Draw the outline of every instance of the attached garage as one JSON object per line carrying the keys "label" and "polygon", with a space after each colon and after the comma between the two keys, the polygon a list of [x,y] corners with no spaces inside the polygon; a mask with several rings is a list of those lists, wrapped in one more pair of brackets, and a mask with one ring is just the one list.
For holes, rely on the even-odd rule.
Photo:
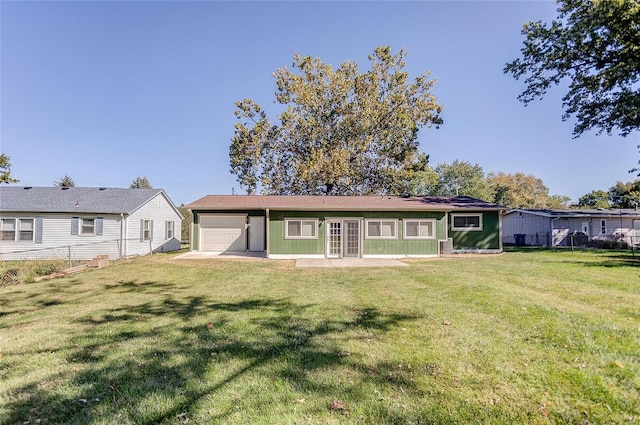
{"label": "attached garage", "polygon": [[200,223],[200,240],[201,242],[200,251],[215,252],[242,252],[246,250],[246,215],[240,215],[226,216],[218,215],[199,215]]}

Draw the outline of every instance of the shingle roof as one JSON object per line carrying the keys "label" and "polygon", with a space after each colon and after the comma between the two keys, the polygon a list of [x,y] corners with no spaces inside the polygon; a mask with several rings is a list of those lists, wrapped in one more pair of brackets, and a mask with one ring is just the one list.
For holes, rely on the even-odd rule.
{"label": "shingle roof", "polygon": [[0,186],[0,211],[7,212],[38,212],[42,213],[51,212],[103,213],[130,214],[136,210],[159,193],[163,193],[163,189],[94,188],[74,187],[68,188],[46,187],[10,186]]}
{"label": "shingle roof", "polygon": [[454,210],[501,210],[505,207],[464,196],[452,197],[409,197],[387,196],[297,196],[293,195],[285,196],[253,195],[209,195],[190,203],[185,207],[191,210],[261,210],[265,209],[280,210],[356,211],[381,210],[397,211],[416,210],[447,211]]}
{"label": "shingle roof", "polygon": [[571,218],[592,217],[617,217],[621,216],[626,217],[636,217],[640,216],[640,211],[633,209],[514,209],[509,211],[505,214],[524,213],[547,217]]}

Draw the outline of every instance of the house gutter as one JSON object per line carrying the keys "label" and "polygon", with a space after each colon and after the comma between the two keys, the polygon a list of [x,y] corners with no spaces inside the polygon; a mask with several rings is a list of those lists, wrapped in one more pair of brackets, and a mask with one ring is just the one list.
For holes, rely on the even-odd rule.
{"label": "house gutter", "polygon": [[123,246],[124,226],[124,215],[122,212],[120,215],[121,218],[120,233],[119,256],[121,260],[123,257]]}

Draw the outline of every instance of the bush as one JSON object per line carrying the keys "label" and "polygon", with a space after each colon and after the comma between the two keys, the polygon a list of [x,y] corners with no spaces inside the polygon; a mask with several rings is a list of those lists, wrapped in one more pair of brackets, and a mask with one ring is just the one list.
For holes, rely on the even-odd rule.
{"label": "bush", "polygon": [[619,250],[629,249],[629,245],[625,241],[609,240],[589,240],[586,244],[587,247],[602,249]]}

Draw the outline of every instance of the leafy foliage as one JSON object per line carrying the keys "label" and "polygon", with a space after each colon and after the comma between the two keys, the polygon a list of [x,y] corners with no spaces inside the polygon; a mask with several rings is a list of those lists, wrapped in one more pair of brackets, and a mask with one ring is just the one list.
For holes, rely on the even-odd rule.
{"label": "leafy foliage", "polygon": [[10,168],[11,168],[10,157],[3,153],[0,153],[0,184],[4,183],[8,184],[13,183],[17,183],[20,181],[11,177]]}
{"label": "leafy foliage", "polygon": [[459,195],[468,196],[487,201],[491,201],[493,197],[482,167],[478,164],[471,164],[471,162],[455,160],[451,164],[441,163],[436,166],[434,170],[438,176],[438,180],[436,186],[431,190],[431,195],[440,196],[454,196]]}
{"label": "leafy foliage", "polygon": [[146,177],[136,177],[136,179],[131,183],[130,188],[135,189],[141,188],[144,189],[151,189],[152,187],[149,181]]}
{"label": "leafy foliage", "polygon": [[558,18],[549,25],[540,21],[525,24],[522,31],[525,39],[521,57],[505,65],[504,72],[510,73],[517,79],[524,77],[528,88],[518,97],[525,105],[535,99],[543,97],[550,86],[559,84],[563,81],[569,81],[569,90],[563,98],[564,120],[574,115],[577,120],[573,133],[576,138],[586,131],[594,129],[609,134],[616,131],[624,137],[640,128],[640,51],[640,2],[632,0],[559,0]]}
{"label": "leafy foliage", "polygon": [[408,73],[404,71],[406,52],[402,50],[392,54],[390,47],[378,47],[370,57],[371,69],[363,73],[359,72],[358,64],[351,61],[344,62],[336,69],[317,58],[295,54],[291,70],[282,67],[273,73],[277,86],[275,102],[286,107],[273,124],[257,103],[249,99],[237,102],[235,131],[230,148],[231,172],[236,175],[239,183],[250,193],[259,191],[269,194],[369,194],[382,192],[402,194],[413,173],[425,169],[427,157],[418,151],[417,135],[420,128],[441,124],[441,109],[431,91],[435,83],[426,72],[410,83]]}
{"label": "leafy foliage", "polygon": [[489,173],[487,180],[493,193],[493,202],[513,208],[527,208],[531,209],[540,208],[566,208],[569,198],[556,195],[550,197],[548,188],[540,178],[522,173],[509,174],[501,172]]}
{"label": "leafy foliage", "polygon": [[624,183],[619,181],[607,191],[601,190],[594,190],[580,197],[577,205],[578,207],[614,209],[627,209],[636,208],[640,202],[640,178],[632,182],[628,182]]}
{"label": "leafy foliage", "polygon": [[54,182],[54,186],[64,188],[75,187],[75,183],[71,177],[65,174],[66,175],[59,180]]}

